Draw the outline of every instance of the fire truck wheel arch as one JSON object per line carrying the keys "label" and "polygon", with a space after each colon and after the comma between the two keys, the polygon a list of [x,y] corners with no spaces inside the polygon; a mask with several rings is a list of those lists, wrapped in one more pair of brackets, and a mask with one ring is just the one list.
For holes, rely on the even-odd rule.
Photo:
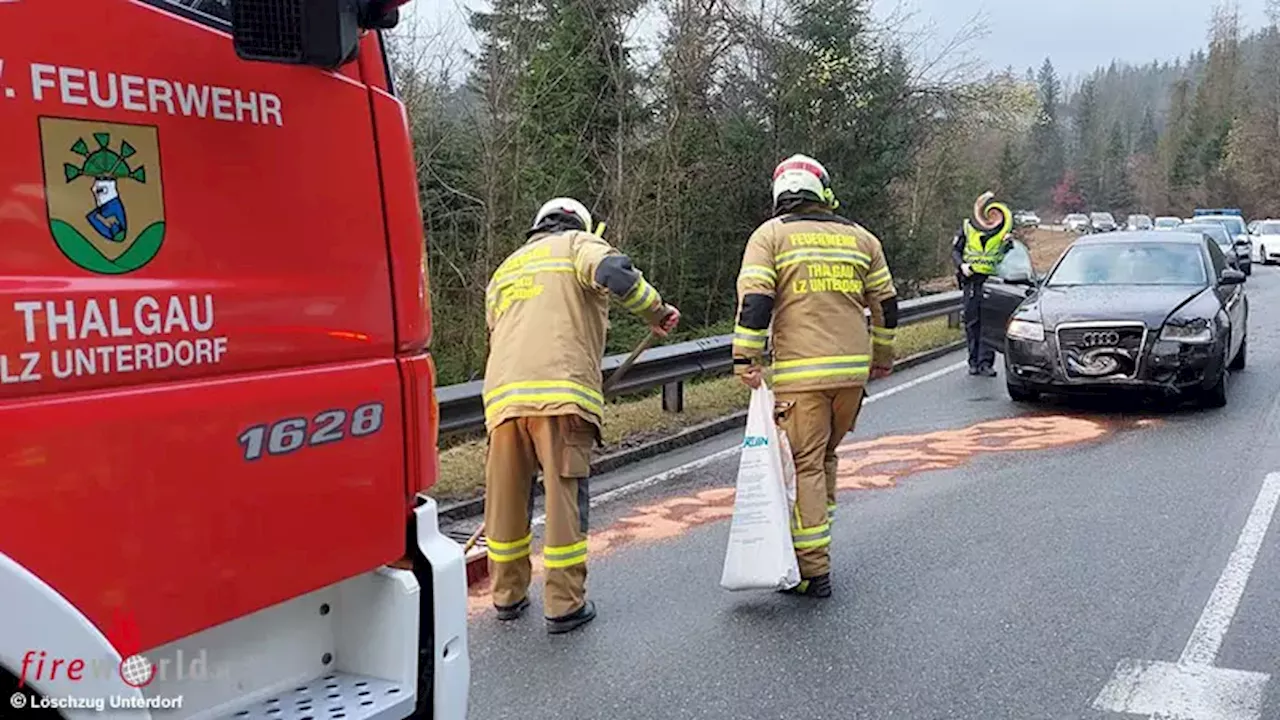
{"label": "fire truck wheel arch", "polygon": [[[0,616],[0,665],[16,677],[22,677],[24,655],[43,652],[50,658],[111,658],[118,662],[120,657],[103,633],[85,616],[53,588],[4,553],[0,553],[0,598],[4,598],[4,611]],[[71,695],[143,697],[141,691],[111,677],[100,678],[86,672],[80,681],[70,681],[63,675],[52,681],[34,678],[29,671],[26,684],[45,696]],[[149,720],[150,712],[134,709],[130,717]]]}

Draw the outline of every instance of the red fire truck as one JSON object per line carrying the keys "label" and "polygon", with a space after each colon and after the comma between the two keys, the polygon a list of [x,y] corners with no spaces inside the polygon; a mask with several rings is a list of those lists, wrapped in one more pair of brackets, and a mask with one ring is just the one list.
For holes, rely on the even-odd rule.
{"label": "red fire truck", "polygon": [[0,716],[14,709],[72,717],[465,718],[470,683],[462,548],[439,532],[436,504],[423,493],[435,482],[437,426],[423,225],[406,114],[395,93],[380,33],[395,22],[394,0],[0,0],[0,503]]}

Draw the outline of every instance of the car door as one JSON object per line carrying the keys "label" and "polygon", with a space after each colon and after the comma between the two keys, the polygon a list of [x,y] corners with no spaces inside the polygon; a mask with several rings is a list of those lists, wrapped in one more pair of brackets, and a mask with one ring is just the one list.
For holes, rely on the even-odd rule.
{"label": "car door", "polygon": [[1245,315],[1244,288],[1242,284],[1227,285],[1219,282],[1223,271],[1232,267],[1230,259],[1215,241],[1209,239],[1206,244],[1210,257],[1214,274],[1215,292],[1227,316],[1230,327],[1229,346],[1228,356],[1233,358],[1243,339],[1246,319]]}
{"label": "car door", "polygon": [[1010,318],[1018,307],[1037,290],[1037,278],[1029,250],[1022,242],[1015,240],[998,267],[996,273],[987,279],[982,288],[981,317],[982,342],[1003,353],[1005,345],[1005,331]]}

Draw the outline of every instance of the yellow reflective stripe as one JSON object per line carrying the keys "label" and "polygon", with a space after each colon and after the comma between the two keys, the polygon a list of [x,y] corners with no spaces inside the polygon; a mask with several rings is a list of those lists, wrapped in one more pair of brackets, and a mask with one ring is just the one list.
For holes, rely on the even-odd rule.
{"label": "yellow reflective stripe", "polygon": [[803,248],[783,251],[775,255],[775,264],[780,259],[789,259],[806,254],[815,253],[847,257],[865,264],[869,265],[872,259],[870,255],[852,247],[805,247]]}
{"label": "yellow reflective stripe", "polygon": [[554,403],[561,402],[575,404],[598,415],[603,415],[604,398],[598,390],[570,381],[525,381],[506,384],[484,394],[486,418],[492,417],[496,412],[510,404],[522,402],[537,403]]}
{"label": "yellow reflective stripe", "polygon": [[870,274],[867,279],[866,286],[870,289],[875,289],[883,286],[891,282],[890,270],[886,267]]}
{"label": "yellow reflective stripe", "polygon": [[657,297],[657,292],[653,287],[641,277],[628,295],[621,300],[624,307],[633,312],[640,312],[646,309],[656,301]]}
{"label": "yellow reflective stripe", "polygon": [[486,538],[488,557],[495,562],[510,562],[524,558],[530,555],[532,538],[532,532],[525,537],[519,540],[507,542],[499,541]]}
{"label": "yellow reflective stripe", "polygon": [[767,330],[758,330],[736,325],[734,329],[733,345],[746,348],[755,349],[764,349],[768,334]]}
{"label": "yellow reflective stripe", "polygon": [[488,549],[488,559],[497,563],[507,563],[512,562],[526,558],[531,555],[531,547],[526,547],[509,553]]}
{"label": "yellow reflective stripe", "polygon": [[871,330],[872,338],[872,342],[877,345],[888,346],[894,345],[897,330],[872,326]]}
{"label": "yellow reflective stripe", "polygon": [[492,539],[486,537],[486,545],[489,549],[502,551],[507,550],[514,550],[523,547],[527,547],[531,544],[533,536],[531,532],[523,538],[518,540],[505,542]]}
{"label": "yellow reflective stripe", "polygon": [[827,510],[828,524],[833,523],[837,506],[836,504],[832,503],[827,503]]}
{"label": "yellow reflective stripe", "polygon": [[820,378],[830,378],[847,376],[853,379],[862,379],[869,376],[870,355],[856,355],[854,356],[843,356],[812,358],[775,362],[773,366],[775,384]]}
{"label": "yellow reflective stripe", "polygon": [[829,545],[831,541],[830,534],[830,522],[811,528],[797,528],[792,531],[793,547],[797,549],[805,549],[821,547]]}
{"label": "yellow reflective stripe", "polygon": [[544,566],[548,568],[562,568],[586,562],[588,551],[588,541],[584,540],[574,544],[565,546],[547,546],[543,547]]}
{"label": "yellow reflective stripe", "polygon": [[838,356],[807,358],[783,361],[778,361],[773,364],[775,369],[784,369],[819,364],[824,365],[838,363],[869,363],[871,359],[869,355],[852,355],[848,356]]}
{"label": "yellow reflective stripe", "polygon": [[798,264],[806,262],[829,262],[850,264],[864,268],[868,267],[871,261],[870,256],[858,251],[835,248],[819,250],[794,250],[782,252],[775,256],[775,265],[780,270]]}
{"label": "yellow reflective stripe", "polygon": [[571,389],[603,403],[603,396],[599,391],[587,386],[569,380],[549,380],[547,381],[519,381],[505,384],[483,394],[483,398],[486,403],[490,402],[512,391],[523,390]]}
{"label": "yellow reflective stripe", "polygon": [[771,288],[776,285],[777,275],[776,271],[766,266],[756,265],[746,265],[740,270],[739,280],[754,279],[763,281]]}
{"label": "yellow reflective stripe", "polygon": [[518,279],[523,276],[531,275],[541,272],[576,272],[572,261],[568,259],[549,259],[535,261],[517,269],[495,274],[491,281],[491,286],[495,289]]}

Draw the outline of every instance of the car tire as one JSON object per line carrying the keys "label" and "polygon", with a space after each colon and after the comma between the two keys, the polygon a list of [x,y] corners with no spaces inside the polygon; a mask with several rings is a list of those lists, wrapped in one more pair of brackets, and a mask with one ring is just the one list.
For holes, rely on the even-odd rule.
{"label": "car tire", "polygon": [[1230,364],[1228,368],[1232,371],[1240,371],[1245,369],[1247,362],[1247,335],[1243,340],[1240,348],[1237,354]]}
{"label": "car tire", "polygon": [[1221,369],[1220,375],[1215,385],[1204,392],[1201,399],[1201,405],[1206,408],[1221,408],[1227,406],[1227,380],[1229,373],[1224,362]]}
{"label": "car tire", "polygon": [[1242,266],[1243,271],[1246,277],[1251,276],[1252,270],[1252,262],[1248,263],[1244,263]]}
{"label": "car tire", "polygon": [[1030,403],[1039,400],[1039,393],[1035,391],[1018,384],[1006,382],[1006,390],[1012,401],[1018,403]]}

